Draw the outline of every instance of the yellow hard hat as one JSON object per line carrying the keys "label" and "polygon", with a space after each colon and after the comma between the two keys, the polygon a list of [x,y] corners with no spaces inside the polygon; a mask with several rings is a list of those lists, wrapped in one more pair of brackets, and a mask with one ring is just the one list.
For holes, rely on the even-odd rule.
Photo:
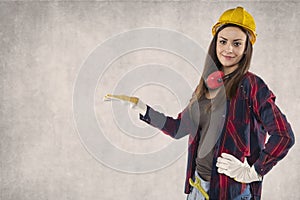
{"label": "yellow hard hat", "polygon": [[246,11],[243,7],[237,7],[237,8],[226,10],[220,17],[217,23],[213,26],[212,31],[213,37],[216,33],[218,28],[223,25],[226,24],[234,24],[242,27],[248,30],[250,34],[250,41],[252,44],[253,45],[255,43],[257,34],[256,33],[256,25],[254,19],[251,15],[251,14]]}

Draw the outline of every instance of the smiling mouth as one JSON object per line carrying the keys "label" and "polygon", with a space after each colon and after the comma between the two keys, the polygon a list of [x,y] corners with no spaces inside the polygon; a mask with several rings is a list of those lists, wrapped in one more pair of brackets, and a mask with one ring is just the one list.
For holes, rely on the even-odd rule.
{"label": "smiling mouth", "polygon": [[226,59],[233,59],[235,57],[229,56],[221,55]]}

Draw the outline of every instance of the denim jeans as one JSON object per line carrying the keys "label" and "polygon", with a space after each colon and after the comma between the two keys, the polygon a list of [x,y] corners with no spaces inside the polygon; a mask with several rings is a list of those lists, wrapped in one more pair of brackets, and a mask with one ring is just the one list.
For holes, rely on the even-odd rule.
{"label": "denim jeans", "polygon": [[[191,192],[188,194],[187,199],[188,200],[205,200],[204,196],[201,193],[198,189],[193,187]],[[240,195],[234,198],[233,200],[250,200],[251,198],[250,185],[247,185],[247,186],[243,193]],[[202,188],[207,192],[208,191],[210,186],[210,182],[206,181],[205,181],[199,176],[197,172],[195,172],[195,176],[199,178],[200,179]]]}
{"label": "denim jeans", "polygon": [[236,200],[250,200],[252,196],[250,190],[250,185],[248,184],[245,189],[243,193],[235,198],[233,199]]}

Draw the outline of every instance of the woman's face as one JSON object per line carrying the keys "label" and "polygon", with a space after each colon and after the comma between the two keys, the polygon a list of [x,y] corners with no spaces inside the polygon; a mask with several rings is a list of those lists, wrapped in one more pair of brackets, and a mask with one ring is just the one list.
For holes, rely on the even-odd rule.
{"label": "woman's face", "polygon": [[242,30],[237,27],[227,27],[220,31],[218,35],[216,49],[217,57],[223,66],[224,73],[227,74],[233,72],[238,66],[238,64],[242,58],[244,54],[246,43],[247,36],[246,35]]}

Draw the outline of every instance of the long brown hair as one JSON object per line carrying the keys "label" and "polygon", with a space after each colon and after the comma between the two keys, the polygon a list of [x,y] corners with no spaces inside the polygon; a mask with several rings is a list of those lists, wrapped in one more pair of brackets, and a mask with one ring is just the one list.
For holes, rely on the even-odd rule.
{"label": "long brown hair", "polygon": [[[222,65],[217,57],[216,51],[216,47],[218,35],[220,31],[227,27],[237,27],[241,29],[247,36],[246,46],[244,52],[243,56],[239,63],[238,67],[232,76],[228,79],[224,81],[224,89],[218,92],[217,97],[223,96],[223,98],[216,98],[216,105],[221,102],[222,99],[226,99],[230,99],[235,96],[238,87],[241,80],[243,76],[249,69],[252,56],[253,48],[249,38],[249,34],[247,30],[237,25],[233,24],[225,24],[218,29],[210,44],[204,65],[203,72],[198,85],[193,93],[192,97],[190,101],[189,107],[191,110],[191,105],[196,101],[197,101],[204,95],[209,91],[205,83],[205,81],[209,74],[217,70],[222,70]],[[226,97],[224,98],[224,94]]]}

